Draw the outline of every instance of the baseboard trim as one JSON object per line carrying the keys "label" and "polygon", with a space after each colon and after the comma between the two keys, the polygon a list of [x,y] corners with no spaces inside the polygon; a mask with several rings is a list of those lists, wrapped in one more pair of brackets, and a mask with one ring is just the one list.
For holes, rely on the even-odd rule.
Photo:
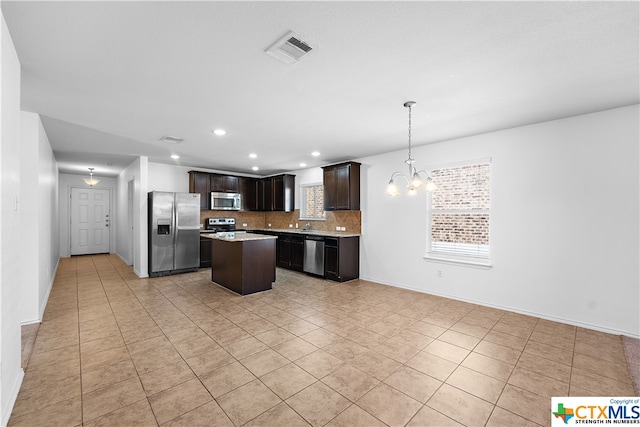
{"label": "baseboard trim", "polygon": [[129,261],[123,257],[120,253],[116,252],[115,253],[126,265],[131,266],[132,264],[133,263],[129,263]]}
{"label": "baseboard trim", "polygon": [[40,308],[39,317],[39,321],[41,322],[43,318],[44,314],[53,285],[54,284],[60,262],[60,258],[58,258],[58,260],[53,271],[53,273],[50,279],[50,282],[47,290],[46,297],[44,298]]}
{"label": "baseboard trim", "polygon": [[10,396],[6,403],[5,407],[2,410],[2,416],[1,423],[2,427],[6,427],[8,423],[14,406],[18,396],[19,391],[25,375],[24,370],[20,368],[18,376],[11,390]]}
{"label": "baseboard trim", "polygon": [[427,294],[448,298],[454,300],[465,302],[487,307],[503,310],[547,320],[566,324],[606,333],[617,335],[622,335],[634,338],[640,339],[640,335],[627,331],[603,327],[595,324],[592,324],[554,316],[542,314],[507,306],[503,306],[480,301],[453,296],[445,293],[433,292],[409,286],[362,277],[359,279],[390,286],[405,289]]}

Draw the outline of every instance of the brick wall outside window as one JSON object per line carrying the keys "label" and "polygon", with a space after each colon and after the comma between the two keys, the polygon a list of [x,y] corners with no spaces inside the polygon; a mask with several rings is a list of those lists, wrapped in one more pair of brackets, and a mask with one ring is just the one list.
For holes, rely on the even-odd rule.
{"label": "brick wall outside window", "polygon": [[430,213],[430,222],[429,251],[480,257],[488,257],[488,253],[490,237],[489,231],[490,217],[490,163],[479,164],[433,170],[431,174],[438,187],[432,194],[429,207]]}
{"label": "brick wall outside window", "polygon": [[304,191],[303,198],[304,196],[304,211],[300,214],[306,218],[325,218],[324,207],[324,198],[323,185],[312,185],[302,187]]}

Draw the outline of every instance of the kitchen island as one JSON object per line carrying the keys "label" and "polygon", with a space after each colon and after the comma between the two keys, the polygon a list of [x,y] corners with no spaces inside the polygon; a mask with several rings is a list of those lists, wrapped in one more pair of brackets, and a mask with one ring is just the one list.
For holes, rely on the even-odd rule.
{"label": "kitchen island", "polygon": [[202,236],[211,239],[211,280],[216,283],[228,289],[241,295],[246,295],[272,289],[272,283],[276,280],[275,271],[276,236],[236,232],[236,233],[202,234]]}

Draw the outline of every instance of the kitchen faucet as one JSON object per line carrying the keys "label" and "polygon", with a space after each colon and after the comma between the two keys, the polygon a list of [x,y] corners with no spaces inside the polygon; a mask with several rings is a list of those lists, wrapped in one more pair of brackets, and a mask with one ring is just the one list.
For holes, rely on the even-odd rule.
{"label": "kitchen faucet", "polygon": [[307,231],[311,230],[311,225],[308,221],[305,225],[304,229],[302,230]]}

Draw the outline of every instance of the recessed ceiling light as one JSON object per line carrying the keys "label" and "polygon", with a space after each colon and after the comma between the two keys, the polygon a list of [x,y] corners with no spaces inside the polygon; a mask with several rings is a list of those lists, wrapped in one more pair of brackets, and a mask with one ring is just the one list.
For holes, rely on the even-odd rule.
{"label": "recessed ceiling light", "polygon": [[310,154],[315,157],[316,157],[320,156],[320,152],[316,151],[315,151]]}
{"label": "recessed ceiling light", "polygon": [[259,167],[255,166],[253,166],[252,169],[254,171],[258,171],[259,169]]}
{"label": "recessed ceiling light", "polygon": [[299,166],[301,167],[305,167],[308,165],[305,163],[300,163]]}
{"label": "recessed ceiling light", "polygon": [[251,153],[250,152],[249,157],[253,159],[257,158],[257,154],[253,153]]}
{"label": "recessed ceiling light", "polygon": [[217,129],[213,130],[213,132],[215,135],[222,136],[226,134],[226,131],[222,129]]}
{"label": "recessed ceiling light", "polygon": [[179,159],[181,157],[178,155],[174,154],[173,153],[170,157],[175,160]]}

